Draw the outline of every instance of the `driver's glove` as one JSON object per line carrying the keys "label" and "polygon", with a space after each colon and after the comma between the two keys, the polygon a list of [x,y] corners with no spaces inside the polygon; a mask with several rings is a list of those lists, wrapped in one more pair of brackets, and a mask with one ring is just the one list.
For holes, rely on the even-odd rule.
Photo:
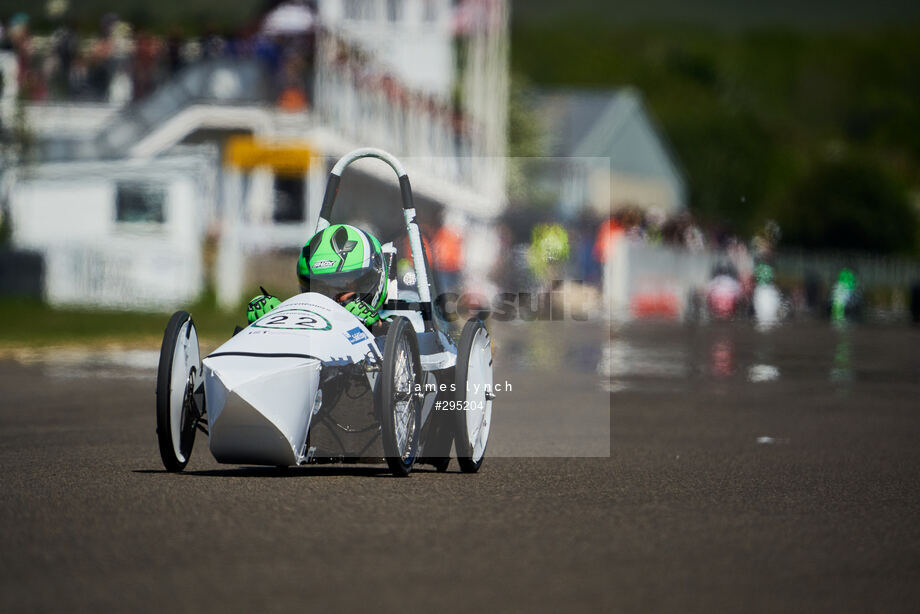
{"label": "driver's glove", "polygon": [[345,309],[363,321],[365,325],[369,327],[379,321],[380,317],[378,311],[369,306],[367,303],[360,299],[354,299],[344,305]]}
{"label": "driver's glove", "polygon": [[281,302],[278,298],[266,293],[256,296],[249,301],[247,308],[247,319],[249,324],[251,324],[281,304]]}

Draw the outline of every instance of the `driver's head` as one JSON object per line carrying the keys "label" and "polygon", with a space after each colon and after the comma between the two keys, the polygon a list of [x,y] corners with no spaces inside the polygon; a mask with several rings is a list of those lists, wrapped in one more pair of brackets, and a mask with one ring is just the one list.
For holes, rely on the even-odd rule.
{"label": "driver's head", "polygon": [[386,264],[379,241],[367,232],[350,225],[337,224],[328,227],[312,236],[304,246],[298,259],[297,272],[301,291],[322,293],[344,305],[359,299],[375,310],[379,310],[386,300],[387,284]]}

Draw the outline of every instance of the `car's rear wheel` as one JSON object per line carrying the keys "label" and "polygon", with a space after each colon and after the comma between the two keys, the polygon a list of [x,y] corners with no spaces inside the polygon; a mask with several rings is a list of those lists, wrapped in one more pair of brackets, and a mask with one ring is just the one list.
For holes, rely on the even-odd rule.
{"label": "car's rear wheel", "polygon": [[201,365],[197,332],[191,316],[186,311],[177,311],[170,319],[165,330],[159,361],[156,392],[157,432],[160,453],[165,468],[169,471],[181,471],[188,463],[194,443],[196,426],[203,411],[195,400],[196,389],[201,383]]}
{"label": "car's rear wheel", "polygon": [[492,405],[494,397],[493,390],[491,336],[481,320],[472,318],[464,326],[458,348],[458,355],[455,373],[455,405],[453,409],[455,446],[459,464],[462,471],[466,473],[473,473],[479,470],[484,460],[491,425]]}
{"label": "car's rear wheel", "polygon": [[421,424],[421,409],[420,384],[422,375],[416,334],[408,319],[399,317],[389,325],[384,348],[378,401],[384,452],[388,466],[394,475],[404,477],[409,475],[418,455]]}

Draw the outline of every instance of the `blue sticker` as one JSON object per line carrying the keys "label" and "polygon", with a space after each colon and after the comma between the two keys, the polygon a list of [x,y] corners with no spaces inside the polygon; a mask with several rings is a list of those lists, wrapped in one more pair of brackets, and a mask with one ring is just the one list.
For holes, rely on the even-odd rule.
{"label": "blue sticker", "polygon": [[356,327],[344,333],[351,344],[356,344],[362,341],[367,338],[367,334],[361,327]]}

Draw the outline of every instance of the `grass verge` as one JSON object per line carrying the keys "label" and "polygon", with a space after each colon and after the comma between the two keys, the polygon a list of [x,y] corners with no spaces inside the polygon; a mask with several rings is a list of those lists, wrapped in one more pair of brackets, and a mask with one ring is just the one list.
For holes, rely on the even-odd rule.
{"label": "grass verge", "polygon": [[[0,302],[0,349],[37,348],[56,346],[108,346],[157,348],[160,344],[170,313],[148,313],[112,310],[93,310],[81,308],[55,308],[33,299],[3,298]],[[230,337],[235,325],[245,323],[245,307],[228,312],[218,309],[210,300],[181,307],[192,314],[203,346],[215,346]]]}

